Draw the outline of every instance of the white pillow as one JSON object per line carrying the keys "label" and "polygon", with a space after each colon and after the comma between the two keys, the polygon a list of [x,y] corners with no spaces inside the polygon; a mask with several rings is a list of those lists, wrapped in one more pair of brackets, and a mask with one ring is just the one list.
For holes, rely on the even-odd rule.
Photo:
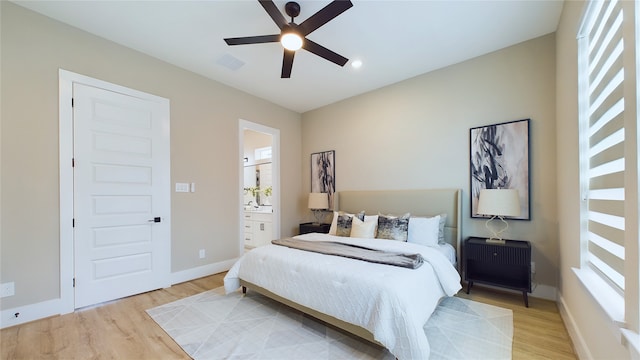
{"label": "white pillow", "polygon": [[365,221],[372,221],[377,223],[379,215],[365,215],[364,220]]}
{"label": "white pillow", "polygon": [[333,217],[329,232],[328,234],[331,235],[336,235],[337,229],[337,220],[339,216],[338,212],[336,211],[333,212]]}
{"label": "white pillow", "polygon": [[407,242],[428,246],[437,246],[439,242],[439,231],[440,215],[432,217],[412,217],[409,221]]}
{"label": "white pillow", "polygon": [[373,222],[375,223],[374,238],[378,237],[377,236],[377,232],[378,220],[379,215],[365,215],[364,221],[367,222]]}
{"label": "white pillow", "polygon": [[365,221],[360,220],[356,217],[352,217],[352,225],[351,230],[350,237],[359,238],[375,238],[377,223],[377,217],[374,221],[365,217]]}

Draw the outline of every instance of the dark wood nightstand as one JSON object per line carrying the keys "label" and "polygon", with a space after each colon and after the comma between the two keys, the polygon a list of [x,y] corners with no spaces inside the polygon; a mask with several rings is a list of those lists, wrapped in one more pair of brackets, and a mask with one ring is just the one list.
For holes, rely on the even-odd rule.
{"label": "dark wood nightstand", "polygon": [[299,225],[299,233],[302,234],[310,233],[314,232],[319,233],[328,233],[330,228],[331,224],[313,223],[303,223]]}
{"label": "dark wood nightstand", "polygon": [[463,252],[463,262],[465,278],[468,282],[467,289],[468,294],[474,282],[521,291],[523,295],[525,306],[528,307],[528,295],[531,291],[531,245],[529,241],[506,240],[505,244],[487,243],[485,238],[471,237],[465,241]]}

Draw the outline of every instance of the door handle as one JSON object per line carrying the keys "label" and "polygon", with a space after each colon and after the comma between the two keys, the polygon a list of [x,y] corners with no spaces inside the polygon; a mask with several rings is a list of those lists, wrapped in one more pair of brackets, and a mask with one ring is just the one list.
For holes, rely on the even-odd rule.
{"label": "door handle", "polygon": [[148,220],[148,222],[159,223],[161,222],[161,217],[156,217],[153,219]]}

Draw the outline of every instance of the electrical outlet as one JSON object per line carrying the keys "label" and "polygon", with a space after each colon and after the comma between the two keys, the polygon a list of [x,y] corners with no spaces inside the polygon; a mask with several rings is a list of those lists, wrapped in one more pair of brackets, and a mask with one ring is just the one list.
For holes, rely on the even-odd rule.
{"label": "electrical outlet", "polygon": [[6,297],[15,295],[15,286],[14,282],[7,282],[9,283],[0,284],[0,297]]}
{"label": "electrical outlet", "polygon": [[531,272],[535,274],[536,272],[535,262],[531,262]]}
{"label": "electrical outlet", "polygon": [[200,249],[199,252],[199,258],[203,259],[204,257],[205,259],[206,252],[205,254],[205,249]]}

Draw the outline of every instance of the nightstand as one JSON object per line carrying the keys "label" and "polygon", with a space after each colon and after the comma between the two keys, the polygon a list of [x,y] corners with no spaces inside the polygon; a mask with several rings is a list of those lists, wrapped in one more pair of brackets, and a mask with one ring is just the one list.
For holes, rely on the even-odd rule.
{"label": "nightstand", "polygon": [[487,243],[485,238],[471,237],[465,241],[463,251],[463,262],[465,278],[468,282],[467,289],[467,295],[475,282],[521,291],[523,295],[525,306],[528,307],[528,295],[531,291],[531,245],[528,241],[506,240],[505,244]]}
{"label": "nightstand", "polygon": [[315,232],[318,233],[328,233],[330,228],[331,224],[313,223],[303,223],[299,225],[299,234],[303,234]]}

